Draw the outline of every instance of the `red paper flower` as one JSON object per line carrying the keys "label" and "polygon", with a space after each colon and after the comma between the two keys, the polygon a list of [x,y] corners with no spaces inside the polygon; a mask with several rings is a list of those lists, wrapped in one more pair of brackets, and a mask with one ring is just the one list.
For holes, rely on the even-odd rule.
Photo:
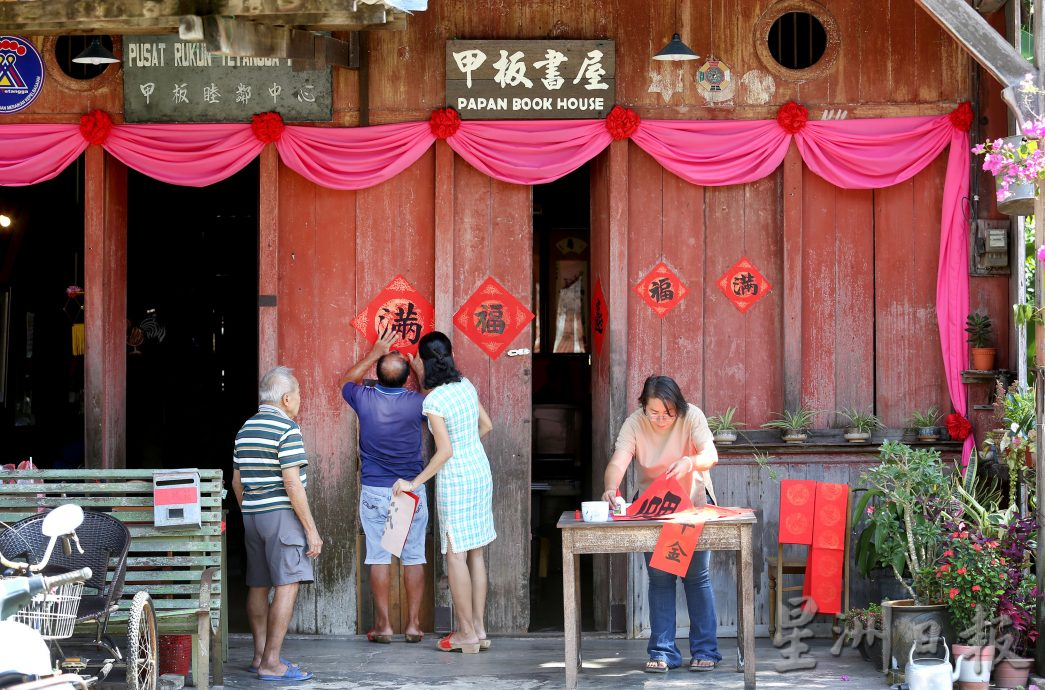
{"label": "red paper flower", "polygon": [[285,126],[280,115],[275,112],[268,112],[264,113],[256,114],[252,117],[252,130],[257,139],[266,144],[277,142],[281,137],[284,131]]}
{"label": "red paper flower", "polygon": [[633,110],[624,108],[616,104],[607,116],[605,122],[607,129],[614,140],[623,140],[631,137],[637,129],[641,121],[640,116]]}
{"label": "red paper flower", "polygon": [[102,145],[107,139],[111,131],[113,125],[111,117],[107,112],[100,110],[94,110],[81,117],[80,124],[80,131],[83,137],[91,144]]}
{"label": "red paper flower", "polygon": [[970,422],[959,413],[955,412],[948,415],[946,419],[946,425],[949,435],[953,440],[962,441],[968,437],[972,429]]}
{"label": "red paper flower", "polygon": [[962,102],[949,114],[949,118],[952,125],[957,129],[961,131],[967,131],[971,126],[973,119],[973,111],[969,102]]}
{"label": "red paper flower", "polygon": [[804,107],[792,101],[789,101],[778,109],[777,118],[778,124],[787,132],[792,135],[796,134],[804,128],[808,119],[808,110]]}
{"label": "red paper flower", "polygon": [[461,118],[457,111],[451,108],[434,110],[430,118],[430,127],[433,134],[437,139],[446,139],[454,135],[459,129],[461,125]]}

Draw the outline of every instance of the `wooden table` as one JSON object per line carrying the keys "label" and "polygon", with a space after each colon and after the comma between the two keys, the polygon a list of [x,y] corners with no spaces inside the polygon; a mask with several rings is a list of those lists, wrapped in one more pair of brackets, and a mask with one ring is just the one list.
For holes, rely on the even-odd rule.
{"label": "wooden table", "polygon": [[[565,670],[567,690],[576,690],[578,671],[581,663],[580,588],[578,578],[580,554],[653,552],[663,521],[628,521],[589,523],[575,518],[574,511],[562,513],[557,525],[562,530],[565,643]],[[743,671],[745,690],[755,690],[755,659],[752,538],[752,527],[757,522],[753,513],[705,522],[697,549],[736,551],[738,626],[738,672]]]}

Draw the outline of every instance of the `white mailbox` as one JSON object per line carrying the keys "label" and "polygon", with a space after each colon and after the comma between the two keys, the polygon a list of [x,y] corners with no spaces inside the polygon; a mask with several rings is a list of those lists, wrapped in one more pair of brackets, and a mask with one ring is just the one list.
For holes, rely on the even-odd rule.
{"label": "white mailbox", "polygon": [[154,470],[154,523],[155,527],[201,526],[200,481],[199,472],[194,469],[179,469],[175,470]]}

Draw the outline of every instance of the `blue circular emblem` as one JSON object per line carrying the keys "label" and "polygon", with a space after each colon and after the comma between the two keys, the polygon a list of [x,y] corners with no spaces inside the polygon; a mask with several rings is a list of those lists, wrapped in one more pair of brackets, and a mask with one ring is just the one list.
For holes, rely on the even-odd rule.
{"label": "blue circular emblem", "polygon": [[28,40],[14,36],[0,36],[0,113],[12,113],[17,112],[29,106],[41,92],[44,79],[44,69],[42,60],[34,45]]}

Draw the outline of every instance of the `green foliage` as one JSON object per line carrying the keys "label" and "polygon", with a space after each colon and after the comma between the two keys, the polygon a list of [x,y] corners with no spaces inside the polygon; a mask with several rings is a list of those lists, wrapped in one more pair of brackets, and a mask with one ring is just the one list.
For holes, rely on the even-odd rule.
{"label": "green foliage", "polygon": [[753,449],[753,457],[760,468],[766,471],[768,476],[771,481],[777,481],[778,477],[777,473],[771,464],[772,459],[773,458],[763,451],[759,451],[758,449]]}
{"label": "green foliage", "polygon": [[950,619],[957,633],[963,636],[963,642],[972,645],[986,645],[990,626],[986,622],[994,618],[998,609],[999,598],[1005,594],[1006,565],[999,541],[987,538],[967,530],[949,533],[939,566],[935,568],[934,575],[940,586]]}
{"label": "green foliage", "polygon": [[1005,393],[1003,400],[1005,415],[1005,420],[1009,423],[1011,431],[1017,434],[1026,436],[1035,427],[1035,396],[1033,388],[1021,388],[1015,381]]}
{"label": "green foliage", "polygon": [[865,413],[861,412],[855,408],[844,408],[837,413],[849,420],[848,427],[855,429],[859,432],[864,433],[870,433],[877,429],[883,428],[883,425],[878,417],[872,413]]}
{"label": "green foliage", "polygon": [[936,426],[940,416],[938,409],[934,406],[926,410],[922,411],[914,411],[909,422],[911,428],[931,428]]}
{"label": "green foliage", "polygon": [[761,425],[763,428],[772,429],[776,429],[789,432],[800,432],[808,429],[812,427],[816,413],[817,412],[800,407],[796,410],[785,410],[784,412],[777,414],[777,419],[771,420]]}
{"label": "green foliage", "polygon": [[858,568],[862,574],[869,575],[872,569],[879,566],[889,568],[919,605],[940,600],[940,590],[933,570],[945,535],[943,525],[946,519],[962,509],[953,498],[951,481],[946,477],[939,452],[934,449],[914,448],[900,442],[886,441],[880,448],[880,464],[864,472],[861,479],[869,488],[857,503],[854,515],[854,524],[866,516],[867,524],[856,541],[856,557]]}
{"label": "green foliage", "polygon": [[973,313],[968,315],[965,330],[969,336],[967,341],[973,348],[984,348],[989,347],[992,340],[992,325],[990,317],[986,315],[978,313]]}
{"label": "green foliage", "polygon": [[736,431],[738,427],[745,425],[741,422],[734,421],[734,416],[737,411],[737,407],[728,407],[724,413],[708,417],[707,422],[710,429],[713,433],[724,431]]}

